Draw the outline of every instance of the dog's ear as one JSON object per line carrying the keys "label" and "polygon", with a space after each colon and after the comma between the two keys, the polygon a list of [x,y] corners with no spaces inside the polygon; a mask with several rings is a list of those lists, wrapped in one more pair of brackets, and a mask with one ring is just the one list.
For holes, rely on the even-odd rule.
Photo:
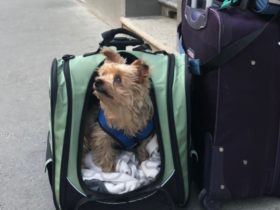
{"label": "dog's ear", "polygon": [[106,57],[105,62],[106,63],[112,63],[125,64],[125,59],[122,58],[119,54],[108,48],[106,48],[102,50],[101,53]]}
{"label": "dog's ear", "polygon": [[134,61],[131,65],[135,67],[136,69],[136,73],[138,77],[138,82],[141,83],[142,83],[150,78],[149,65],[148,65],[141,59],[137,59],[139,60]]}

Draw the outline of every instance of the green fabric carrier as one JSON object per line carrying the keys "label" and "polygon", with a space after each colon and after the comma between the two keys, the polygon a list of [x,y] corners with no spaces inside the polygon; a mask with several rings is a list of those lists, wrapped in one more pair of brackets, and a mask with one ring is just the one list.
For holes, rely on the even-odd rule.
{"label": "green fabric carrier", "polygon": [[142,58],[152,69],[152,86],[150,94],[155,110],[154,120],[161,156],[161,170],[157,178],[153,183],[131,192],[120,195],[113,195],[93,191],[87,188],[83,182],[81,175],[81,164],[83,141],[84,136],[87,112],[91,101],[93,81],[97,74],[96,70],[99,65],[101,65],[105,58],[99,51],[79,56],[66,55],[61,59],[55,59],[52,64],[50,80],[50,116],[48,142],[46,166],[47,167],[53,194],[54,203],[57,209],[79,209],[79,206],[92,200],[104,203],[116,204],[123,202],[131,202],[136,201],[141,204],[147,197],[152,196],[157,192],[163,191],[169,195],[177,206],[182,206],[186,205],[189,198],[190,184],[190,164],[191,144],[190,140],[189,91],[189,78],[187,58],[186,55],[158,54],[136,51],[118,51],[120,55],[128,60]]}

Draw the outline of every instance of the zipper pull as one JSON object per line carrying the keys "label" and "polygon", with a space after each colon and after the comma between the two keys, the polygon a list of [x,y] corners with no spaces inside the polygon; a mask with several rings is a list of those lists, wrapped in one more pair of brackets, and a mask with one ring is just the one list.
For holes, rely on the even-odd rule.
{"label": "zipper pull", "polygon": [[65,61],[67,61],[71,59],[76,58],[74,57],[76,56],[67,54],[65,55],[61,58]]}
{"label": "zipper pull", "polygon": [[155,188],[155,190],[158,190],[162,188],[162,186],[161,185],[157,185]]}

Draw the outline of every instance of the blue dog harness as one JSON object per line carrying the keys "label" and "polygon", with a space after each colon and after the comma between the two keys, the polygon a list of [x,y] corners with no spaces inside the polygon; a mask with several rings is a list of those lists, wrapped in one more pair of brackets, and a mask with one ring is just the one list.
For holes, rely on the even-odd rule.
{"label": "blue dog harness", "polygon": [[123,130],[118,130],[111,128],[107,125],[106,120],[104,115],[104,111],[101,109],[99,113],[99,115],[98,119],[100,127],[109,135],[116,140],[122,145],[124,149],[128,150],[131,149],[140,144],[140,142],[150,136],[154,129],[154,124],[153,120],[150,120],[147,125],[142,131],[137,133],[136,137],[126,135]]}

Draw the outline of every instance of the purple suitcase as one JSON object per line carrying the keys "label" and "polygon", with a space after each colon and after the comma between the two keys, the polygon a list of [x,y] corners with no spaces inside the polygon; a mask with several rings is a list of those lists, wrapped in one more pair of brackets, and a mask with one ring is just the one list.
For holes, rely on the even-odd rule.
{"label": "purple suitcase", "polygon": [[[194,76],[192,84],[192,136],[195,148],[199,155],[199,162],[195,177],[196,181],[203,189],[200,194],[200,203],[207,209],[218,209],[221,203],[230,199],[266,196],[280,196],[280,21],[278,17],[276,20],[270,23],[262,33],[249,45],[221,67],[204,75]],[[190,2],[183,0],[182,7],[182,43],[185,50],[190,55],[204,63],[236,41],[259,29],[270,21],[272,17],[260,15],[248,10],[242,12],[237,5],[217,12],[218,5],[217,1],[200,20],[199,15],[204,10],[190,9]],[[203,8],[203,2],[198,6]]]}

